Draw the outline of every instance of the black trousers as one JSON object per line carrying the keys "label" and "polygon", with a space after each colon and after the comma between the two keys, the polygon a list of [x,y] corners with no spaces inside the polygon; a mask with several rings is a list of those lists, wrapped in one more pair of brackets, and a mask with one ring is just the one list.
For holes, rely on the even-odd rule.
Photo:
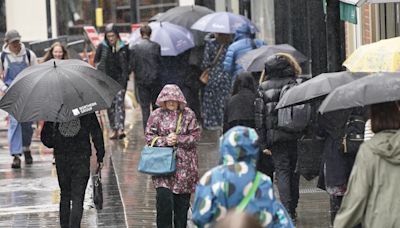
{"label": "black trousers", "polygon": [[55,154],[56,165],[58,180],[61,191],[60,207],[59,211],[60,217],[60,224],[62,228],[78,228],[80,227],[83,211],[83,206],[85,191],[88,181],[90,173],[90,156],[88,155],[71,153],[72,154],[59,154]]}
{"label": "black trousers", "polygon": [[191,194],[187,193],[188,194],[174,194],[170,189],[161,187],[156,189],[156,198],[157,220],[157,228],[172,228],[172,217],[174,222],[174,228],[187,228],[187,216],[188,210],[190,206],[190,198]]}
{"label": "black trousers", "polygon": [[296,141],[289,141],[287,142],[277,143],[272,146],[272,157],[274,162],[275,168],[275,173],[277,180],[277,185],[281,201],[288,211],[289,213],[293,215],[297,207],[299,198],[299,182],[300,174],[295,172],[296,168],[297,158],[297,145]]}
{"label": "black trousers", "polygon": [[148,85],[136,84],[136,92],[137,98],[141,108],[143,125],[143,129],[145,130],[150,113],[150,108],[154,109],[156,108],[155,103],[158,95],[160,91],[160,86],[158,85]]}

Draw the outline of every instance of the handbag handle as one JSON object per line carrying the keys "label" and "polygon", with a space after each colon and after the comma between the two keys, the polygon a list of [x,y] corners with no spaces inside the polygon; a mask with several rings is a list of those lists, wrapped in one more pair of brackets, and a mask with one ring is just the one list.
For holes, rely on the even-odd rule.
{"label": "handbag handle", "polygon": [[[182,112],[180,112],[178,116],[177,125],[175,132],[177,134],[179,134],[181,127]],[[150,147],[153,147],[155,143],[160,137],[159,136],[155,136],[157,137],[153,138],[152,143],[151,141]]]}
{"label": "handbag handle", "polygon": [[224,44],[221,44],[221,45],[217,53],[217,54],[214,59],[212,63],[209,67],[210,68],[212,68],[217,62],[221,54],[224,47]]}
{"label": "handbag handle", "polygon": [[261,173],[257,171],[257,173],[255,177],[255,179],[252,185],[250,190],[246,195],[241,201],[237,207],[236,208],[236,212],[243,212],[244,210],[247,206],[252,198],[253,198],[260,183],[261,177]]}

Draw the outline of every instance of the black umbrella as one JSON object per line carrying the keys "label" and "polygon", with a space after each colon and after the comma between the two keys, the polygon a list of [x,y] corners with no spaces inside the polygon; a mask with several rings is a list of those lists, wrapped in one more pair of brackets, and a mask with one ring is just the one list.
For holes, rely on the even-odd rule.
{"label": "black umbrella", "polygon": [[382,73],[376,73],[339,87],[332,91],[324,100],[319,108],[319,112],[322,113],[356,107],[362,107],[368,105],[380,103],[400,100],[400,73],[392,73],[384,72]]}
{"label": "black umbrella", "polygon": [[300,63],[307,61],[307,57],[305,56],[289,44],[279,44],[277,45],[267,45],[248,52],[239,58],[236,62],[237,63],[242,66],[245,71],[254,72],[260,72],[264,69],[264,65],[267,59],[271,56],[278,53],[286,53],[291,55]]}
{"label": "black umbrella", "polygon": [[338,87],[353,81],[361,78],[368,73],[354,73],[346,71],[341,71],[343,72],[324,73],[317,76],[289,89],[282,97],[276,107],[277,109],[298,104],[304,103],[311,100],[328,94]]}
{"label": "black umbrella", "polygon": [[165,21],[182,26],[190,30],[193,34],[195,45],[199,46],[203,44],[205,33],[200,31],[191,29],[191,26],[200,18],[206,15],[214,12],[215,11],[203,6],[194,5],[190,6],[180,6],[172,8],[167,11],[159,16],[158,15],[157,21]]}
{"label": "black umbrella", "polygon": [[122,89],[119,84],[108,76],[83,61],[70,59],[71,60],[50,60],[45,63],[32,66],[22,71],[13,82],[0,102],[0,108],[11,114],[14,118],[20,122],[42,120],[46,121],[65,122],[79,116],[110,107],[115,95]]}

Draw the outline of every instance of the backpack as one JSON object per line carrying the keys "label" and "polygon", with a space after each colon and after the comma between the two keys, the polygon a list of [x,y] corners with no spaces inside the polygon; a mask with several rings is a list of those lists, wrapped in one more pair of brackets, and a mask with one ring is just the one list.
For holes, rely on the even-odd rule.
{"label": "backpack", "polygon": [[[300,132],[306,129],[309,123],[311,114],[311,107],[309,103],[304,104],[283,108],[278,110],[278,129],[289,132]],[[290,89],[300,83],[296,81],[292,81],[283,87],[280,93],[280,100],[284,94]]]}
{"label": "backpack", "polygon": [[360,146],[363,142],[364,141],[364,137],[365,125],[366,123],[363,117],[363,116],[354,115],[350,115],[350,116],[347,121],[345,127],[345,134],[343,138],[342,145],[342,152],[351,155],[356,155]]}
{"label": "backpack", "polygon": [[[3,69],[4,71],[4,63],[5,59],[7,52],[6,54],[3,50],[3,53],[2,51],[0,57]],[[30,49],[26,48],[26,53],[29,65],[31,64],[31,56]]]}

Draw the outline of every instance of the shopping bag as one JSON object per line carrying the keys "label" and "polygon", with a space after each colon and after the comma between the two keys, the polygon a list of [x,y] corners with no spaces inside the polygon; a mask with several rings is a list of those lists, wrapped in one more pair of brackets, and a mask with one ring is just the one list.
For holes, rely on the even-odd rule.
{"label": "shopping bag", "polygon": [[99,165],[95,174],[92,178],[93,184],[93,198],[96,209],[101,210],[103,207],[103,195],[101,177],[101,169]]}

